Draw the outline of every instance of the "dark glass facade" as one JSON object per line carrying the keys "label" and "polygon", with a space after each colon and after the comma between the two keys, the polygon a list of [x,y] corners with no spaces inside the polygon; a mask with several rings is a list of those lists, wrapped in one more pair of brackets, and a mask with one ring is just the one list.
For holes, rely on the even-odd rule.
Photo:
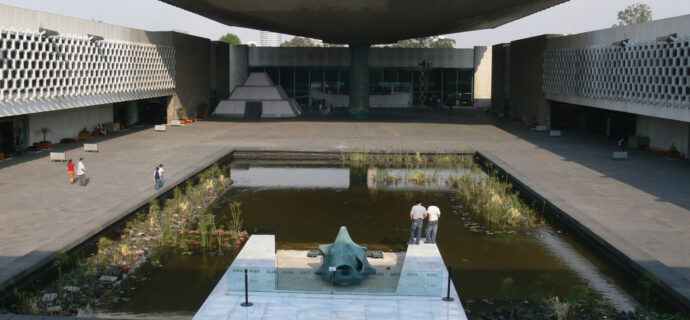
{"label": "dark glass facade", "polygon": [[[314,98],[314,93],[349,95],[349,80],[350,72],[348,67],[250,67],[250,72],[266,72],[271,78],[274,83],[280,85],[290,97],[295,97],[302,106],[312,106]],[[473,85],[473,69],[439,69],[428,70],[426,78],[427,96],[426,105],[471,105],[473,101],[472,93]],[[412,93],[412,105],[420,105],[420,73],[419,69],[399,68],[377,68],[371,67],[369,73],[370,95],[389,95],[397,93]]]}

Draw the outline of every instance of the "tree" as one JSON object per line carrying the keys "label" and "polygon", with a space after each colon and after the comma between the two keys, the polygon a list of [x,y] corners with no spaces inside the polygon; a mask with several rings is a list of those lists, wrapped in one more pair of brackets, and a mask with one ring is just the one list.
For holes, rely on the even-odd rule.
{"label": "tree", "polygon": [[293,37],[291,40],[285,41],[279,46],[284,47],[317,47],[322,46],[311,38],[301,37]]}
{"label": "tree", "polygon": [[651,9],[647,4],[643,4],[637,3],[627,7],[623,10],[618,12],[617,16],[618,16],[619,23],[612,26],[614,27],[621,26],[652,21],[652,13]]}
{"label": "tree", "polygon": [[227,44],[236,45],[242,44],[238,36],[232,33],[228,33],[219,38],[219,41],[229,43]]}
{"label": "tree", "polygon": [[433,48],[454,48],[455,43],[455,39],[445,38],[440,38],[440,37],[431,42],[430,47]]}
{"label": "tree", "polygon": [[445,38],[441,37],[424,37],[420,38],[416,38],[403,40],[399,41],[390,47],[397,48],[453,48],[455,43],[454,39]]}

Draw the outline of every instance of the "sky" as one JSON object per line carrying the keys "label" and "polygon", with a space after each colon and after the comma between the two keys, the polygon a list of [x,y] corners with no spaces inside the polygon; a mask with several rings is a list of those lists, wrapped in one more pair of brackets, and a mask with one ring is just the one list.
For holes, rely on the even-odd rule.
{"label": "sky", "polygon": [[[48,12],[151,31],[162,31],[175,30],[215,40],[227,33],[236,33],[243,43],[259,41],[259,30],[227,26],[214,21],[156,0],[0,0],[1,4]],[[570,34],[608,28],[617,22],[617,12],[634,3],[645,3],[651,7],[654,20],[690,14],[690,0],[573,0],[493,29],[451,34],[445,36],[456,40],[456,48],[491,45],[543,34]],[[282,37],[286,41],[290,36]]]}

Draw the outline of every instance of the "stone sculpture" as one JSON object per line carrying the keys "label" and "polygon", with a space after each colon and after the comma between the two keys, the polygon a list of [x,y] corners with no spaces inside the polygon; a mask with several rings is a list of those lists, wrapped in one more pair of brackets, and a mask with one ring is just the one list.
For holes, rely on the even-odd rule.
{"label": "stone sculpture", "polygon": [[[334,243],[330,244],[319,245],[319,249],[323,255],[323,265],[315,272],[325,280],[333,283],[337,286],[348,286],[359,282],[368,276],[376,273],[376,269],[369,264],[366,257],[367,248],[357,245],[350,237],[346,227],[341,227]],[[335,267],[335,271],[329,271],[329,267]]]}

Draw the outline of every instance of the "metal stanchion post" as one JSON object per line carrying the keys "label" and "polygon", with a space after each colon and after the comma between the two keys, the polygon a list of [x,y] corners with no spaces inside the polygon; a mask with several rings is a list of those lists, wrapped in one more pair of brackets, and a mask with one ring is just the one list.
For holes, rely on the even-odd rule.
{"label": "metal stanchion post", "polygon": [[241,303],[241,306],[244,307],[249,307],[253,305],[253,303],[249,302],[248,299],[248,271],[246,268],[244,272],[245,274],[245,302]]}
{"label": "metal stanchion post", "polygon": [[443,301],[448,301],[446,302],[454,301],[454,298],[450,296],[451,279],[452,273],[452,267],[453,266],[449,265],[448,270],[448,275],[447,292],[447,296],[442,298]]}

